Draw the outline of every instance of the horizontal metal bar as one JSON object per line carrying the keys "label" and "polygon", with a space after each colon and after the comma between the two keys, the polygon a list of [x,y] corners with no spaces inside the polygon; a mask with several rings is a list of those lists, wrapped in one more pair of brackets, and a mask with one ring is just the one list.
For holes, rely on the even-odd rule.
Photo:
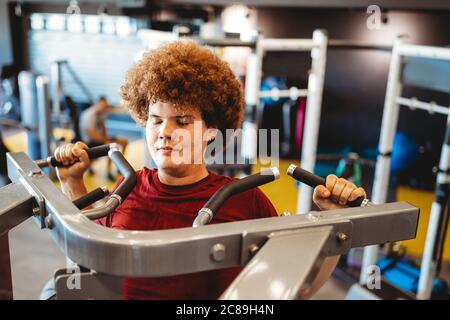
{"label": "horizontal metal bar", "polygon": [[[419,208],[413,206],[405,202],[389,203],[386,212],[384,205],[373,205],[365,207],[366,209],[355,215],[350,219],[353,224],[353,233],[351,239],[351,248],[368,246],[369,245],[412,239],[416,238],[419,216]],[[412,209],[406,215],[404,210],[408,206]]]}
{"label": "horizontal metal bar", "polygon": [[32,216],[32,203],[33,197],[21,183],[16,182],[0,188],[0,237],[16,226]]}
{"label": "horizontal metal bar", "polygon": [[210,38],[192,37],[191,39],[202,45],[206,45],[218,47],[246,47],[255,48],[256,46],[256,42],[252,41],[243,41],[239,39],[225,38]]}
{"label": "horizontal metal bar", "polygon": [[[8,175],[11,181],[15,182],[19,182],[26,190],[25,194],[29,194],[34,199],[34,203],[37,209],[38,209],[37,213],[40,217],[41,228],[45,228],[45,217],[47,213],[45,206],[45,200],[41,193],[39,189],[34,182],[41,178],[48,179],[44,174],[37,164],[33,163],[33,166],[29,168],[22,168],[17,160],[11,157],[11,153],[7,153],[7,159]],[[25,155],[26,158],[32,162],[29,158]]]}
{"label": "horizontal metal bar", "polygon": [[319,46],[311,39],[287,39],[279,38],[281,39],[269,38],[261,39],[259,44],[262,50],[267,51],[310,51],[314,48]]}
{"label": "horizontal metal bar", "polygon": [[436,59],[446,60],[450,60],[450,48],[437,47],[429,46],[424,46],[408,44],[401,44],[397,47],[399,55],[407,56],[411,56],[427,58]]}
{"label": "horizontal metal bar", "polygon": [[401,97],[397,97],[395,100],[398,104],[403,106],[407,106],[413,109],[418,109],[425,110],[431,113],[437,113],[441,114],[448,115],[450,114],[450,108],[448,107],[437,105],[438,104],[432,105],[431,103],[427,102],[420,101],[416,99],[407,98]]}
{"label": "horizontal metal bar", "polygon": [[392,44],[379,44],[371,43],[363,41],[352,40],[332,39],[331,38],[328,42],[328,46],[326,46],[330,49],[349,49],[374,50],[378,50],[390,52],[392,49]]}
{"label": "horizontal metal bar", "polygon": [[259,98],[286,98],[297,97],[295,98],[302,97],[307,97],[308,95],[308,90],[306,89],[300,89],[294,93],[290,90],[275,90],[271,89],[273,90],[264,91],[260,91],[258,94]]}
{"label": "horizontal metal bar", "polygon": [[[277,231],[338,224],[344,219],[355,220],[364,231],[352,236],[352,246],[360,246],[414,238],[417,225],[418,209],[403,203],[369,207],[363,210],[358,208],[323,213],[319,219],[304,216],[278,217],[211,225],[195,228],[183,228],[174,230],[154,231],[120,231],[101,227],[89,221],[82,215],[64,217],[56,223],[55,230],[65,246],[63,248],[71,259],[82,265],[107,274],[134,276],[164,276],[216,269],[244,264],[248,260],[243,258],[248,254],[249,238],[264,239],[272,232]],[[211,257],[211,252],[216,244],[222,244],[226,249],[226,255],[222,261],[214,261]],[[397,228],[391,229],[390,224],[395,224]]]}

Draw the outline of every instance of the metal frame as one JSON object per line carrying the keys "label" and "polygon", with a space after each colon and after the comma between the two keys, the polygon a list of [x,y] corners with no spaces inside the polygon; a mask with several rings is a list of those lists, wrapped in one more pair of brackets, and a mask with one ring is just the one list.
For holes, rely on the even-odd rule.
{"label": "metal frame", "polygon": [[[23,71],[19,73],[18,80],[19,84],[22,120],[22,125],[28,128],[28,140],[29,152],[33,158],[39,159],[48,156],[51,144],[50,139],[52,130],[52,126],[50,120],[50,106],[48,94],[48,78],[29,71]],[[33,144],[38,144],[40,148],[35,148]]]}
{"label": "metal frame", "polygon": [[[49,79],[45,76],[36,74],[30,71],[21,71],[18,78],[20,94],[22,121],[19,126],[26,129],[28,144],[28,154],[34,159],[39,159],[44,158],[51,154],[52,146],[53,127],[51,121],[51,117],[49,93]],[[53,178],[56,178],[56,172],[54,168],[48,168],[46,172]]]}
{"label": "metal frame", "polygon": [[[67,257],[79,265],[95,270],[95,274],[114,276],[149,277],[166,276],[247,265],[244,271],[232,284],[222,298],[226,299],[235,297],[246,298],[261,297],[275,299],[298,298],[298,291],[309,286],[323,258],[342,254],[355,247],[415,238],[419,212],[417,208],[406,203],[394,203],[363,208],[352,208],[281,217],[277,217],[209,225],[196,228],[185,228],[160,231],[125,231],[106,228],[91,221],[68,199],[25,153],[8,153],[8,174],[13,183],[0,189],[0,198],[2,205],[0,209],[0,235],[5,235],[9,230],[37,212],[37,203],[41,203],[39,213],[44,219],[44,226]],[[277,281],[283,285],[282,290],[271,290],[266,281]],[[2,274],[8,276],[12,270],[6,270],[6,266],[0,266]],[[41,225],[41,217],[36,217]],[[1,252],[3,256],[10,252]]]}
{"label": "metal frame", "polygon": [[[417,57],[450,61],[450,49],[435,47],[406,44],[404,37],[399,37],[395,40],[393,48],[386,93],[379,146],[379,153],[375,173],[372,196],[372,201],[378,205],[386,201],[390,174],[391,152],[398,121],[400,106],[409,106],[412,110],[417,109],[426,110],[431,113],[447,115],[447,132],[442,148],[436,187],[436,196],[432,206],[421,268],[421,272],[417,299],[429,299],[431,295],[432,280],[436,272],[436,261],[434,261],[436,240],[440,222],[444,214],[445,204],[450,194],[450,108],[437,105],[433,102],[428,103],[420,101],[414,98],[407,98],[401,97],[402,87],[402,67],[407,57]],[[365,247],[360,279],[361,286],[366,283],[368,275],[364,271],[367,267],[376,263],[378,252],[378,246]]]}
{"label": "metal frame", "polygon": [[[301,166],[306,170],[313,171],[315,166],[319,129],[323,90],[325,73],[328,37],[324,30],[315,30],[311,39],[272,39],[259,37],[256,44],[256,49],[249,55],[247,66],[245,101],[248,109],[252,110],[258,107],[260,98],[268,96],[296,98],[306,96],[307,100],[304,133],[302,148]],[[277,90],[270,92],[260,92],[262,67],[264,55],[266,51],[311,51],[311,56],[312,62],[308,80],[308,89],[303,89]],[[298,195],[297,213],[307,213],[311,207],[312,189],[301,183]],[[252,133],[244,134],[243,142],[245,145],[242,149],[242,158],[251,160],[256,158],[257,144],[252,137]],[[253,129],[256,133],[257,127],[255,123],[248,123],[246,128],[250,133]]]}
{"label": "metal frame", "polygon": [[56,60],[51,64],[50,68],[51,76],[50,74],[51,82],[52,110],[55,117],[59,123],[63,123],[62,119],[61,108],[61,100],[64,94],[63,75],[63,66],[66,70],[69,73],[73,80],[78,86],[83,93],[87,97],[89,105],[94,102],[93,94],[89,90],[83,83],[76,73],[72,68],[67,60]]}

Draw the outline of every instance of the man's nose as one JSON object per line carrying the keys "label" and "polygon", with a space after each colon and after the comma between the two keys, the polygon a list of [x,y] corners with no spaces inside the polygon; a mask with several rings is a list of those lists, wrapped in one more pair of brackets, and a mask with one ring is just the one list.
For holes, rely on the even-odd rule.
{"label": "man's nose", "polygon": [[166,139],[170,140],[172,138],[172,134],[174,129],[172,124],[168,120],[164,120],[161,125],[160,127],[159,134],[159,138],[162,139]]}

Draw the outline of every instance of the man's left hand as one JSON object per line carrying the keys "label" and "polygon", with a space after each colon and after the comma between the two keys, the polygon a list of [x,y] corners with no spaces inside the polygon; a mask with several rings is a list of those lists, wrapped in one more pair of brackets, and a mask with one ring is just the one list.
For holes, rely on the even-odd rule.
{"label": "man's left hand", "polygon": [[355,200],[362,196],[366,197],[366,193],[364,189],[360,187],[359,188],[349,181],[342,178],[338,178],[336,175],[332,174],[327,176],[326,181],[326,186],[320,185],[314,189],[313,198],[314,203],[322,210],[327,210],[338,209],[347,207],[347,202]]}

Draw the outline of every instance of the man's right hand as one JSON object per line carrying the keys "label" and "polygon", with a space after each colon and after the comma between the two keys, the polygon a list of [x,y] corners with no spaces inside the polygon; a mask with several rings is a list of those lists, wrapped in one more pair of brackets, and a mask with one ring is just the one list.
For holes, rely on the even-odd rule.
{"label": "man's right hand", "polygon": [[86,151],[88,149],[87,145],[82,142],[77,142],[74,144],[66,144],[59,147],[55,150],[54,155],[56,159],[61,162],[66,166],[62,167],[58,167],[56,170],[58,177],[61,182],[78,181],[83,181],[83,176],[90,166],[90,160]]}

